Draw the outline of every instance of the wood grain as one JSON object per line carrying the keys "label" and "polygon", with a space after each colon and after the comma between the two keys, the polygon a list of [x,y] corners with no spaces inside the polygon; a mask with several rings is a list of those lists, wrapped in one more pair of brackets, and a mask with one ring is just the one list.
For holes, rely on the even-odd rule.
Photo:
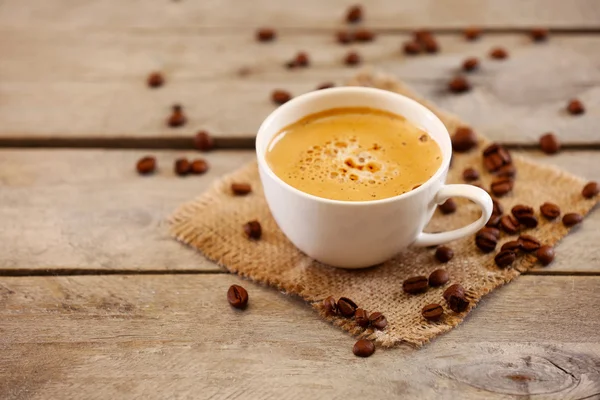
{"label": "wood grain", "polygon": [[[0,278],[0,317],[3,321],[0,360],[0,395],[3,399],[82,398],[251,398],[338,399],[370,396],[433,399],[506,399],[524,395],[549,399],[577,399],[600,394],[599,356],[600,309],[589,305],[598,304],[600,277],[551,277],[525,276],[488,296],[462,325],[418,351],[407,347],[378,351],[369,359],[356,358],[351,351],[354,339],[323,321],[308,306],[298,300],[229,275],[196,275],[192,276],[149,276]],[[230,308],[225,299],[226,288],[233,283],[243,284],[249,291],[249,308],[241,312]]]}

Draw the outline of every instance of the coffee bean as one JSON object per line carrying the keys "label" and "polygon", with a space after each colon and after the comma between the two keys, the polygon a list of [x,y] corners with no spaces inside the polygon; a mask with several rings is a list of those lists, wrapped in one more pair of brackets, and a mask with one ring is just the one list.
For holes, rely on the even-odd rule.
{"label": "coffee bean", "polygon": [[321,90],[335,87],[335,84],[331,82],[327,82],[320,84],[317,88],[317,90]]}
{"label": "coffee bean", "polygon": [[173,127],[180,127],[184,125],[187,121],[187,119],[183,112],[182,107],[177,104],[172,107],[172,113],[168,119],[167,122],[168,126]]}
{"label": "coffee bean", "polygon": [[570,114],[575,115],[583,114],[586,111],[582,102],[576,99],[573,99],[568,103],[567,110]]}
{"label": "coffee bean", "polygon": [[355,31],[354,37],[356,41],[361,42],[366,42],[373,41],[375,37],[375,34],[371,31],[367,29],[362,28]]}
{"label": "coffee bean", "polygon": [[511,212],[515,218],[519,221],[521,217],[532,215],[534,214],[534,211],[532,207],[525,205],[519,204],[514,206],[511,210]]}
{"label": "coffee bean", "polygon": [[428,281],[427,277],[423,276],[415,276],[405,280],[403,283],[403,289],[406,293],[413,294],[421,293],[426,291],[428,287]]}
{"label": "coffee bean", "polygon": [[457,208],[457,205],[454,199],[450,198],[443,203],[439,205],[438,206],[438,207],[443,214],[450,214],[455,212]]}
{"label": "coffee bean", "polygon": [[418,42],[412,41],[408,41],[404,43],[403,48],[404,53],[408,55],[415,55],[420,53],[421,51],[421,46]]}
{"label": "coffee bean", "polygon": [[490,52],[490,57],[494,59],[501,60],[505,59],[508,57],[508,53],[505,49],[500,47],[495,47],[497,48],[493,48]]}
{"label": "coffee bean", "polygon": [[383,330],[387,325],[388,323],[386,318],[382,313],[378,312],[374,312],[370,314],[369,319],[371,326],[379,330]]}
{"label": "coffee bean", "polygon": [[514,234],[518,232],[520,228],[520,223],[511,215],[506,215],[501,218],[500,222],[500,226],[502,230],[509,234]]}
{"label": "coffee bean", "polygon": [[258,41],[263,42],[273,41],[276,37],[276,33],[275,30],[268,28],[262,28],[257,31],[257,32],[256,36]]}
{"label": "coffee bean", "polygon": [[529,253],[538,250],[541,245],[541,244],[538,239],[530,235],[525,235],[525,234],[519,236],[519,242],[520,240],[522,250]]}
{"label": "coffee bean", "polygon": [[533,40],[533,41],[538,42],[546,41],[548,37],[548,29],[542,28],[533,28],[530,33]]}
{"label": "coffee bean", "polygon": [[455,295],[464,297],[465,295],[465,291],[464,287],[460,284],[453,284],[446,289],[443,294],[443,297],[447,302],[451,295]]}
{"label": "coffee bean", "polygon": [[502,205],[496,199],[492,199],[493,205],[493,214],[502,215],[504,211],[504,209]]}
{"label": "coffee bean", "polygon": [[546,133],[540,137],[539,143],[542,151],[547,154],[553,154],[557,153],[560,149],[561,145],[557,137],[552,133]]}
{"label": "coffee bean", "polygon": [[482,228],[478,233],[487,233],[492,235],[498,240],[500,237],[500,230],[496,228],[492,227],[484,227],[486,228]]}
{"label": "coffee bean", "polygon": [[500,197],[504,196],[513,190],[514,185],[514,181],[510,178],[506,177],[500,177],[492,181],[490,189],[495,196]]}
{"label": "coffee bean", "polygon": [[323,307],[327,315],[335,315],[337,312],[337,305],[333,296],[329,296],[323,300]]}
{"label": "coffee bean", "polygon": [[583,218],[580,214],[576,213],[568,213],[563,216],[563,217],[562,221],[565,227],[571,227],[578,224],[582,222]]}
{"label": "coffee bean", "polygon": [[443,263],[446,263],[453,258],[454,254],[453,250],[450,248],[446,246],[441,246],[436,249],[435,256],[437,260]]}
{"label": "coffee bean", "polygon": [[496,172],[502,167],[508,164],[512,164],[512,158],[509,152],[502,146],[495,143],[490,145],[484,149],[483,154],[484,160],[484,164],[486,168],[489,172]]}
{"label": "coffee bean", "polygon": [[246,290],[242,287],[238,285],[231,285],[228,290],[227,295],[227,299],[230,305],[235,308],[240,309],[246,308],[248,301],[248,294]]}
{"label": "coffee bean", "polygon": [[467,168],[463,171],[463,178],[465,182],[470,182],[478,180],[480,176],[478,171],[475,169],[471,167]]}
{"label": "coffee bean", "polygon": [[290,93],[286,91],[282,90],[274,90],[271,95],[271,98],[274,103],[278,105],[281,105],[289,101],[292,97]]}
{"label": "coffee bean", "polygon": [[355,5],[350,7],[347,11],[346,16],[346,21],[349,23],[356,23],[361,21],[363,17],[363,11],[361,6],[359,5]]}
{"label": "coffee bean", "polygon": [[295,65],[296,66],[301,67],[305,67],[309,66],[309,62],[310,63],[308,54],[305,52],[298,52],[294,60],[293,61]]}
{"label": "coffee bean", "polygon": [[465,77],[461,76],[455,76],[448,84],[448,89],[453,93],[463,93],[468,91],[472,88],[470,84]]}
{"label": "coffee bean", "polygon": [[429,304],[423,307],[422,311],[422,315],[425,319],[433,321],[435,321],[439,320],[442,316],[444,311],[442,306],[434,303],[435,304]]}
{"label": "coffee bean", "polygon": [[468,58],[463,62],[462,67],[462,69],[467,72],[470,72],[475,70],[479,68],[479,61],[477,58],[471,57],[472,58]]}
{"label": "coffee bean", "polygon": [[448,272],[444,269],[436,269],[429,275],[428,282],[429,286],[433,287],[437,287],[445,285],[448,281],[449,280],[449,276]]}
{"label": "coffee bean", "polygon": [[520,250],[521,250],[521,242],[518,240],[514,240],[507,242],[501,247],[501,251],[507,250],[511,250],[515,252],[515,253]]}
{"label": "coffee bean", "polygon": [[155,172],[156,166],[156,161],[155,157],[151,156],[147,156],[142,158],[137,162],[136,167],[138,173],[144,175],[150,174],[154,172]]}
{"label": "coffee bean", "polygon": [[339,313],[345,317],[351,318],[350,317],[354,316],[355,312],[358,307],[357,306],[353,301],[345,297],[341,297],[338,301],[337,304],[337,308]]}
{"label": "coffee bean", "polygon": [[527,227],[528,228],[534,228],[538,226],[538,218],[534,215],[527,215],[518,219],[519,223],[523,226]]}
{"label": "coffee bean", "polygon": [[497,266],[501,268],[505,268],[511,265],[516,259],[516,254],[514,251],[510,250],[501,250],[495,257],[495,262]]}
{"label": "coffee bean", "polygon": [[470,27],[466,29],[465,28],[464,34],[466,39],[472,41],[476,40],[480,37],[481,33],[481,29],[477,27]]}
{"label": "coffee bean", "polygon": [[194,137],[194,147],[201,151],[208,151],[214,148],[214,140],[210,134],[206,131],[202,130],[197,133]]}
{"label": "coffee bean", "polygon": [[477,135],[475,133],[470,127],[462,126],[457,128],[454,134],[451,139],[452,143],[453,150],[457,152],[465,152],[470,150],[477,145],[478,141]]}
{"label": "coffee bean", "polygon": [[240,196],[246,195],[252,191],[251,185],[248,183],[232,183],[231,185],[231,189],[233,193],[234,194]]}
{"label": "coffee bean", "polygon": [[462,312],[466,310],[469,304],[469,302],[463,294],[462,295],[455,292],[456,293],[451,293],[448,297],[447,302],[450,309],[456,313]]}
{"label": "coffee bean", "polygon": [[414,40],[419,43],[421,43],[426,40],[433,38],[431,31],[424,29],[420,29],[422,30],[418,30],[413,33]]}
{"label": "coffee bean", "polygon": [[361,308],[357,308],[354,314],[355,320],[358,325],[364,328],[366,328],[369,324],[369,320],[367,312],[363,309]]}
{"label": "coffee bean", "polygon": [[161,87],[164,83],[164,78],[162,74],[158,72],[153,72],[148,76],[147,81],[148,86],[152,88],[156,88]]}
{"label": "coffee bean", "polygon": [[588,183],[587,183],[582,190],[582,196],[589,199],[594,197],[598,195],[600,192],[600,186],[597,182],[593,181],[592,181]]}
{"label": "coffee bean", "polygon": [[515,166],[512,164],[506,164],[501,167],[495,172],[496,176],[501,177],[508,177],[513,178],[515,177],[517,172]]}
{"label": "coffee bean", "polygon": [[257,240],[261,238],[262,232],[262,228],[260,224],[257,220],[253,220],[248,222],[243,226],[245,234],[249,239],[253,239]]}
{"label": "coffee bean", "polygon": [[375,347],[372,341],[371,341],[364,339],[360,339],[354,344],[353,349],[353,354],[360,357],[368,357],[372,355],[375,351]]}
{"label": "coffee bean", "polygon": [[498,226],[500,222],[502,215],[496,214],[492,214],[490,217],[490,218],[486,224],[486,227],[490,227],[494,228]]}
{"label": "coffee bean", "polygon": [[353,35],[350,32],[346,31],[339,31],[336,36],[338,42],[342,44],[347,44],[351,43],[354,39]]}
{"label": "coffee bean", "polygon": [[353,66],[357,65],[361,63],[361,58],[359,54],[356,52],[352,51],[347,53],[344,60],[345,64],[349,66]]}
{"label": "coffee bean", "polygon": [[430,37],[426,37],[420,42],[427,53],[437,53],[439,50],[439,46],[437,40],[432,36],[428,36]]}
{"label": "coffee bean", "polygon": [[208,171],[209,167],[208,163],[205,160],[201,159],[196,159],[191,162],[190,169],[190,173],[195,174],[202,174]]}
{"label": "coffee bean", "polygon": [[550,246],[546,245],[544,245],[539,248],[536,253],[537,258],[543,266],[547,266],[548,265],[554,260],[555,254],[554,248]]}
{"label": "coffee bean", "polygon": [[552,203],[546,202],[540,206],[540,211],[543,216],[550,220],[556,219],[556,218],[560,216],[561,211],[558,205]]}
{"label": "coffee bean", "polygon": [[191,165],[189,161],[185,158],[180,158],[175,161],[174,167],[174,171],[177,175],[181,176],[185,176],[189,173],[191,169]]}
{"label": "coffee bean", "polygon": [[497,237],[492,234],[488,232],[481,231],[476,234],[475,242],[477,246],[481,250],[486,253],[492,252],[496,247],[498,241]]}

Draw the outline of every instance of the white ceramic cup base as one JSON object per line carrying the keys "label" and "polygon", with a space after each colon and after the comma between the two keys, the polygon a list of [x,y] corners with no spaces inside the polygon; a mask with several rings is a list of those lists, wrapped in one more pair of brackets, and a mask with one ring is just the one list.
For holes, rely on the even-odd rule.
{"label": "white ceramic cup base", "polygon": [[[489,194],[478,187],[462,184],[445,185],[452,150],[449,133],[441,121],[429,110],[413,100],[398,94],[373,88],[345,87],[315,91],[298,97],[281,106],[268,116],[262,124],[256,137],[256,149],[260,176],[268,205],[273,216],[280,228],[293,244],[309,256],[323,263],[342,268],[360,268],[372,266],[386,261],[412,244],[419,246],[429,246],[441,244],[473,234],[483,227],[491,216],[493,205]],[[310,114],[338,107],[371,107],[399,114],[428,133],[440,146],[443,158],[441,166],[433,176],[418,188],[398,196],[379,200],[354,202],[325,199],[305,193],[289,185],[276,176],[267,164],[265,157],[270,140],[284,127]],[[431,218],[436,207],[450,197],[464,197],[476,203],[482,209],[482,215],[478,220],[462,228],[440,233],[422,233],[423,229]]]}

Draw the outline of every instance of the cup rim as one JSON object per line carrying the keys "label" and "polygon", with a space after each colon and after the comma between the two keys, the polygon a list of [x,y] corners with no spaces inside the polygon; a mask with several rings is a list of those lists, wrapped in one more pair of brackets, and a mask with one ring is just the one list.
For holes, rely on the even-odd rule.
{"label": "cup rim", "polygon": [[[360,201],[338,200],[330,199],[313,195],[302,191],[296,188],[284,181],[274,173],[266,161],[266,155],[259,144],[263,139],[266,134],[266,127],[271,124],[278,114],[296,106],[296,103],[309,101],[324,94],[334,91],[341,92],[351,92],[355,93],[368,92],[378,95],[393,97],[397,100],[403,101],[425,113],[437,123],[450,136],[449,132],[441,120],[430,110],[418,102],[406,96],[390,91],[368,87],[349,86],[343,87],[323,89],[306,93],[292,99],[271,112],[268,117],[264,120],[259,128],[255,141],[255,147],[258,165],[273,179],[280,185],[290,191],[296,194],[312,200],[328,204],[337,205],[348,205],[355,206],[378,205],[389,203],[414,196],[423,191],[440,177],[449,167],[450,160],[452,156],[452,152],[450,150],[450,157],[444,157],[441,164],[433,175],[426,181],[418,187],[407,192],[394,196],[376,200],[364,200]],[[442,156],[445,154],[442,148]],[[438,142],[441,148],[443,146]]]}

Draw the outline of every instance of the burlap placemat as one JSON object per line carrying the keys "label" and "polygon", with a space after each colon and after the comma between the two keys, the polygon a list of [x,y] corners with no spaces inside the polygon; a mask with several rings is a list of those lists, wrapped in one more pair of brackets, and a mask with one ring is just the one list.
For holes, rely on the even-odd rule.
{"label": "burlap placemat", "polygon": [[[447,309],[444,318],[438,322],[427,322],[421,315],[422,306],[431,303],[445,304],[442,298],[443,288],[430,289],[423,295],[408,295],[402,291],[402,280],[417,274],[427,275],[442,265],[434,259],[434,249],[411,248],[378,267],[362,270],[343,270],[320,264],[300,252],[287,240],[270,215],[259,180],[256,162],[251,163],[220,179],[205,193],[198,198],[180,207],[171,218],[171,232],[177,239],[199,250],[207,257],[230,271],[301,297],[312,305],[322,317],[354,335],[374,340],[381,346],[393,346],[404,342],[419,346],[459,324],[484,295],[515,278],[535,264],[536,260],[532,255],[521,256],[512,268],[503,270],[496,267],[493,259],[496,252],[484,255],[475,245],[473,236],[449,243],[455,254],[454,258],[444,266],[451,275],[450,283],[462,283],[472,304],[466,312],[457,314]],[[534,207],[539,215],[539,206],[547,200],[558,204],[563,212],[577,212],[586,215],[598,199],[585,200],[580,193],[585,181],[553,167],[543,166],[519,156],[512,156],[518,172],[515,188],[511,194],[501,199],[501,203],[508,212],[513,205],[521,203]],[[351,319],[325,316],[320,302],[330,294],[336,298],[343,296],[350,298],[367,311],[380,311],[387,317],[388,327],[382,331],[361,328]],[[452,133],[458,125],[465,125],[457,117],[444,112],[417,96],[402,83],[393,78],[364,71],[349,84],[382,88],[412,97],[436,113]],[[488,140],[483,137],[478,149],[465,154],[455,154],[448,178],[449,183],[462,183],[462,171],[470,165],[481,172],[480,184],[488,188],[492,177],[483,171],[481,150]],[[428,227],[427,231],[440,231],[464,225],[478,217],[479,211],[474,204],[458,200],[458,211],[450,215],[442,215],[437,211]],[[539,227],[527,231],[545,244],[553,245],[568,232],[559,219],[551,223],[541,217]],[[242,224],[257,218],[263,226],[263,235],[260,241],[249,241],[244,234]],[[231,182],[250,182],[254,191],[248,196],[233,196],[230,187]],[[516,237],[504,234],[497,248],[503,243]]]}

